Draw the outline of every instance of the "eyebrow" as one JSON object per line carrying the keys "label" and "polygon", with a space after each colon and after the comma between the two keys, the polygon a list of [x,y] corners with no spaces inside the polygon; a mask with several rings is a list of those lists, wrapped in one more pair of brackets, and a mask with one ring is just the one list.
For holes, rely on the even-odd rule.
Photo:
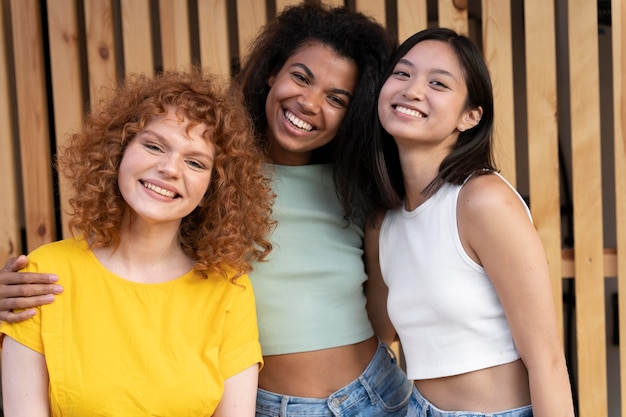
{"label": "eyebrow", "polygon": [[[438,68],[436,68],[430,71],[431,73],[438,74],[450,77],[456,81],[458,81],[456,77],[450,72],[444,69]],[[404,58],[401,58],[398,62],[398,64],[401,64],[409,66],[415,69],[415,65],[410,61]]]}
{"label": "eyebrow", "polygon": [[[310,79],[315,80],[315,76],[313,72],[304,64],[300,63],[295,63],[290,66],[295,67],[297,67],[303,70]],[[350,100],[352,97],[352,93],[346,90],[338,88],[331,88],[331,91],[336,94],[339,94],[347,96]]]}

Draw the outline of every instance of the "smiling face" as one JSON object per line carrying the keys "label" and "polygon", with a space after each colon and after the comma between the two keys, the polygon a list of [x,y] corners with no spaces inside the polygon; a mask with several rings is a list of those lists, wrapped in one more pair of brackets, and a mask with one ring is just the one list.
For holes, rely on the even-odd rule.
{"label": "smiling face", "polygon": [[288,59],[278,73],[269,79],[270,90],[266,102],[266,112],[268,123],[269,155],[274,163],[286,165],[303,165],[310,162],[312,151],[329,143],[335,136],[350,103],[357,80],[358,71],[356,66],[350,59],[340,56],[332,49],[318,42],[312,42],[302,46]]}
{"label": "smiling face", "polygon": [[189,129],[189,121],[176,115],[173,109],[169,109],[165,114],[156,117],[130,141],[123,155],[119,168],[118,183],[122,195],[130,209],[132,218],[141,219],[149,223],[178,222],[193,211],[201,202],[210,182],[215,150],[214,146],[202,136],[208,127],[202,123]]}
{"label": "smiling face", "polygon": [[420,144],[429,146],[442,144],[450,145],[457,141],[459,131],[469,129],[477,124],[483,111],[479,108],[473,109],[466,109],[467,89],[463,70],[452,48],[445,42],[433,40],[425,40],[415,45],[396,65],[380,91],[378,106],[378,110],[381,126],[394,137],[399,146]]}

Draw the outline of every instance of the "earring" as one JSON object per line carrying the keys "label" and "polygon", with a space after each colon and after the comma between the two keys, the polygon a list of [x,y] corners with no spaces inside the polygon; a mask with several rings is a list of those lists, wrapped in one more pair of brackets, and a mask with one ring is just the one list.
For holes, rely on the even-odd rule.
{"label": "earring", "polygon": [[464,132],[465,130],[464,126],[463,124],[459,126],[458,129],[460,132]]}

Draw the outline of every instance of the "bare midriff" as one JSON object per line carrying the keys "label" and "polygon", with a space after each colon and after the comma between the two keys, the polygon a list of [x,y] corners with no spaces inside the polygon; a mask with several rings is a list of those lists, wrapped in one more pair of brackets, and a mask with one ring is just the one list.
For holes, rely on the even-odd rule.
{"label": "bare midriff", "polygon": [[440,378],[418,380],[414,382],[421,394],[433,405],[443,410],[474,410],[484,412],[493,412],[517,408],[530,404],[530,395],[528,375],[527,371],[521,360],[513,362],[463,374]]}
{"label": "bare midriff", "polygon": [[371,361],[375,354],[378,346],[378,339],[374,337],[356,344],[307,352],[265,356],[263,369],[259,375],[259,387],[264,390],[283,395],[312,398],[326,398],[336,391],[347,385],[360,376]]}

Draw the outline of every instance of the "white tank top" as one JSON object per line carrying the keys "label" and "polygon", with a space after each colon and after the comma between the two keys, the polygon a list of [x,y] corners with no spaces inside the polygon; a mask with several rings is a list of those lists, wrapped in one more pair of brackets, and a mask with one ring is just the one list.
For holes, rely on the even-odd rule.
{"label": "white tank top", "polygon": [[519,358],[499,299],[491,282],[484,269],[467,255],[460,241],[456,218],[457,199],[462,186],[447,183],[433,196],[413,211],[409,212],[403,208],[387,211],[380,232],[380,261],[382,274],[389,289],[388,308],[390,317],[398,333],[406,359],[408,378],[414,380],[450,376],[511,362]]}

